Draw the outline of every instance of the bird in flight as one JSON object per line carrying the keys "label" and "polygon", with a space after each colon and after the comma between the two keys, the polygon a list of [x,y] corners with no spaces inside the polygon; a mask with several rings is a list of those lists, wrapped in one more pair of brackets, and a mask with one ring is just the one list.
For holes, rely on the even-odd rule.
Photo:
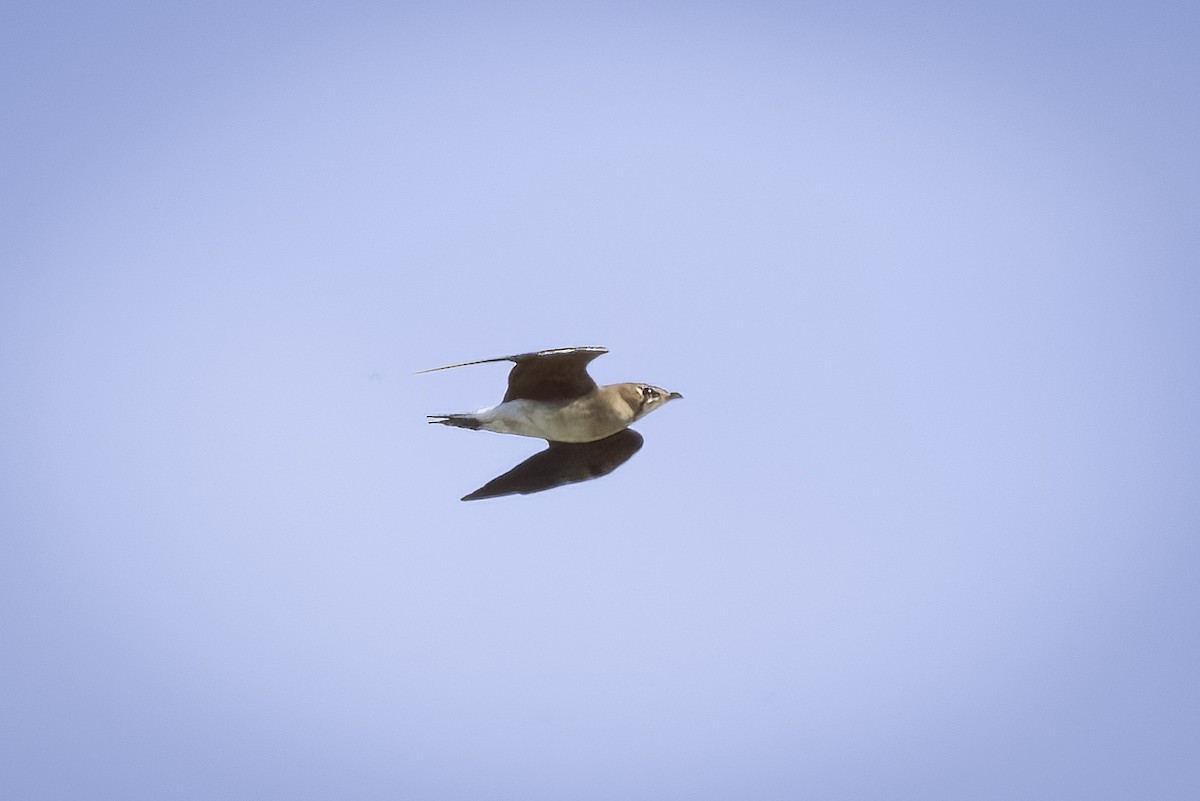
{"label": "bird in flight", "polygon": [[587,364],[607,352],[607,348],[591,346],[554,349],[450,365],[420,372],[425,373],[471,365],[507,361],[515,363],[508,377],[508,388],[500,404],[473,413],[430,415],[427,422],[456,427],[546,439],[550,447],[462,499],[469,500],[517,493],[526,494],[605,475],[628,460],[642,446],[642,437],[627,426],[682,395],[646,383],[623,383],[600,386],[588,375]]}

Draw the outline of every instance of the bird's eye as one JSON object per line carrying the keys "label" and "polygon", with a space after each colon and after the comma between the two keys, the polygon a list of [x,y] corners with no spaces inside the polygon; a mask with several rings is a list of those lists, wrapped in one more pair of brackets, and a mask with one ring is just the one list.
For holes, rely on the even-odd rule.
{"label": "bird's eye", "polygon": [[645,397],[649,400],[656,400],[659,396],[660,393],[655,389],[651,387],[644,387],[643,390]]}

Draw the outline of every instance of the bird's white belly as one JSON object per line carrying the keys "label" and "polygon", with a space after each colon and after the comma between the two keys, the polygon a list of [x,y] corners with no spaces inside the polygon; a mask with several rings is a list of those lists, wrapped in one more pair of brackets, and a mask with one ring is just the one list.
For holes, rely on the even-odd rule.
{"label": "bird's white belly", "polygon": [[588,406],[578,403],[559,404],[521,399],[516,399],[476,413],[483,429],[499,433],[505,433],[546,439],[555,442],[588,442],[608,436],[616,431],[597,431]]}

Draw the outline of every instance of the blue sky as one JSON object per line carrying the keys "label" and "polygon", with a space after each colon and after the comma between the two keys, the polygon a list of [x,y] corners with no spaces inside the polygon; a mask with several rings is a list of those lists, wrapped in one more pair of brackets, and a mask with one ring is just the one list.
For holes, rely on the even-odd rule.
{"label": "blue sky", "polygon": [[[0,520],[5,554],[0,563],[0,794],[7,798],[451,798],[1192,799],[1199,793],[1194,750],[1200,738],[1200,495],[1200,283],[1199,14],[1183,4],[570,4],[242,4],[21,4],[0,14],[0,214]],[[547,493],[462,504],[457,499],[541,448],[537,441],[425,425],[424,414],[474,410],[500,399],[503,364],[416,376],[416,369],[549,347],[593,344],[611,349],[591,367],[600,382],[649,381],[687,396],[638,425],[646,446],[611,477]]]}

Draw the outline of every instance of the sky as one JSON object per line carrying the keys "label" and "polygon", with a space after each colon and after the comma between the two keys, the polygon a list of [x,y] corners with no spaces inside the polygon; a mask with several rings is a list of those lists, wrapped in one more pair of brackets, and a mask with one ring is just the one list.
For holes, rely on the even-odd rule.
{"label": "sky", "polygon": [[[0,722],[0,796],[17,799],[978,799],[1196,799],[1200,725],[1200,146],[1200,11],[1183,3],[279,3],[10,3],[0,18]],[[457,499],[542,448],[537,440],[426,425],[424,415],[477,410],[501,399],[505,364],[414,375],[443,364],[580,344],[609,348],[590,368],[598,382],[645,381],[686,396],[636,425],[646,445],[611,476],[539,494],[463,503]]]}

